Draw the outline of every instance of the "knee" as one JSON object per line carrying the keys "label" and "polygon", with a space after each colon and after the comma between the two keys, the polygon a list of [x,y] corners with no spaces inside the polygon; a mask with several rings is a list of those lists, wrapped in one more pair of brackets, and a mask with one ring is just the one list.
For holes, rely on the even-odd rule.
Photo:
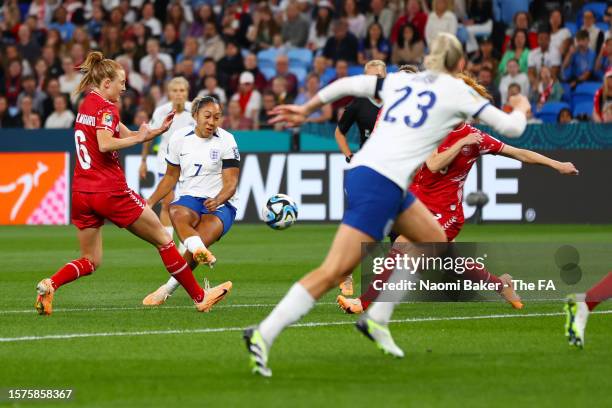
{"label": "knee", "polygon": [[170,203],[164,200],[164,201],[161,202],[161,211],[164,212],[169,213],[170,209]]}

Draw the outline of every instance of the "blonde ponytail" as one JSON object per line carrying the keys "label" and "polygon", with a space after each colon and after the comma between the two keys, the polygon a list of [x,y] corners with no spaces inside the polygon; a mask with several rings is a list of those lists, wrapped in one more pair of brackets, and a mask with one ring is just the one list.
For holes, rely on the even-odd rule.
{"label": "blonde ponytail", "polygon": [[455,75],[458,79],[463,80],[466,84],[476,91],[479,95],[488,100],[493,101],[492,97],[485,87],[481,84],[477,82],[476,78],[466,73],[462,72]]}
{"label": "blonde ponytail", "polygon": [[432,43],[430,49],[430,54],[425,57],[424,65],[428,69],[433,71],[451,73],[456,69],[459,62],[463,56],[463,49],[461,44],[457,38],[453,35],[448,33],[439,33]]}
{"label": "blonde ponytail", "polygon": [[84,91],[93,86],[99,86],[104,79],[108,78],[113,81],[117,76],[117,70],[123,70],[121,65],[115,61],[110,59],[104,58],[104,55],[98,51],[90,52],[84,62],[78,67],[83,76],[74,94],[79,94]]}

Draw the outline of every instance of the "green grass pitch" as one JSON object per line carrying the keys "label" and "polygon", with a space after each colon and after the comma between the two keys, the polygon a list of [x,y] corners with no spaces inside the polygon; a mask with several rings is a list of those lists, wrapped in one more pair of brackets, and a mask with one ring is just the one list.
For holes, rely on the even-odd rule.
{"label": "green grass pitch", "polygon": [[[101,268],[91,276],[61,288],[56,295],[54,315],[45,318],[34,314],[35,283],[78,255],[74,227],[0,227],[0,338],[59,336],[40,340],[0,341],[0,404],[29,405],[6,401],[8,388],[73,388],[75,397],[71,401],[35,402],[30,406],[157,407],[192,406],[266,407],[277,406],[423,407],[442,406],[605,406],[611,404],[610,383],[612,376],[612,315],[605,313],[591,315],[585,351],[569,349],[564,337],[560,302],[537,302],[518,312],[503,303],[437,303],[403,304],[397,309],[391,329],[398,343],[408,354],[402,361],[386,357],[353,329],[354,316],[343,315],[333,303],[337,292],[328,294],[301,323],[330,323],[290,328],[279,337],[269,359],[275,376],[267,380],[250,374],[240,329],[261,320],[297,279],[323,259],[336,226],[299,224],[281,233],[260,225],[238,225],[213,249],[219,261],[214,270],[205,273],[213,283],[231,279],[235,285],[230,297],[208,314],[197,313],[181,289],[164,306],[153,310],[140,307],[141,298],[168,278],[154,249],[126,232],[109,225],[104,228],[104,260]],[[527,241],[610,242],[612,226],[468,225],[460,236],[462,241]],[[610,312],[612,305],[603,303],[598,310]],[[195,272],[201,280],[203,269]]]}

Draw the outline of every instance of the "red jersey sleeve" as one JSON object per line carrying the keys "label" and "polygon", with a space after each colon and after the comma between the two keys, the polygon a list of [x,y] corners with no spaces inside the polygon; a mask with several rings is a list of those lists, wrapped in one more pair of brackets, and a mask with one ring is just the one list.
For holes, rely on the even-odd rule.
{"label": "red jersey sleeve", "polygon": [[482,132],[483,137],[483,141],[479,145],[479,149],[480,155],[489,154],[497,154],[504,148],[504,143],[492,136],[486,133]]}
{"label": "red jersey sleeve", "polygon": [[118,110],[116,106],[111,104],[107,104],[100,109],[96,115],[96,129],[105,129],[110,131],[114,134],[116,131],[120,120]]}

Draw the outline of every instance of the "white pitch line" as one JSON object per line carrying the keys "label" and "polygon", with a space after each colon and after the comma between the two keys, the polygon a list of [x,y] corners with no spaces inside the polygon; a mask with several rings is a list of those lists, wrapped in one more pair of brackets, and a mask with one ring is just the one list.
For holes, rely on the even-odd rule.
{"label": "white pitch line", "polygon": [[[125,332],[115,332],[81,333],[35,336],[12,337],[0,338],[0,343],[37,341],[44,340],[56,340],[97,337],[114,337],[133,336],[156,335],[191,334],[197,334],[241,331],[246,328],[240,327],[220,327],[218,328],[190,329],[180,330],[160,330]],[[566,314],[562,312],[553,312],[551,313],[513,314],[493,315],[467,316],[433,317],[398,319],[391,320],[391,323],[396,323],[398,324],[407,323],[445,321],[454,321],[477,320],[512,318],[538,317],[562,316]],[[300,323],[290,326],[295,328],[312,327],[324,327],[354,324],[354,321],[334,321],[332,322],[320,322]],[[597,314],[612,314],[612,310],[591,312]]]}

